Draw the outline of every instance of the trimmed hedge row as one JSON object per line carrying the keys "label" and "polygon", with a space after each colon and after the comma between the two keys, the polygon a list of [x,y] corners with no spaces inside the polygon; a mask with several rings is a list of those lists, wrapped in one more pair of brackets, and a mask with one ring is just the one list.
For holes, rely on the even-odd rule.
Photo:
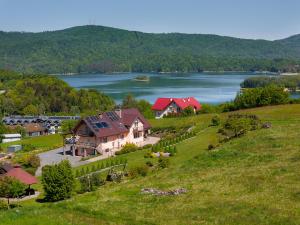
{"label": "trimmed hedge row", "polygon": [[112,167],[124,165],[127,163],[127,159],[117,159],[113,160],[108,160],[104,162],[99,161],[97,164],[88,165],[84,167],[80,168],[74,169],[74,176],[77,177],[81,177],[88,174],[100,171],[104,169],[110,168]]}

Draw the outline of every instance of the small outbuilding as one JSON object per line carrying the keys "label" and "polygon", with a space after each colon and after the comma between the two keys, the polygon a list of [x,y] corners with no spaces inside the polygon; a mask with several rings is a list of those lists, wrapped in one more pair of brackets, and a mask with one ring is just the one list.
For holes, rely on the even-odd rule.
{"label": "small outbuilding", "polygon": [[17,141],[21,140],[21,134],[4,134],[3,133],[2,138],[3,136],[2,143],[5,143]]}
{"label": "small outbuilding", "polygon": [[27,123],[29,124],[24,124],[24,128],[26,132],[26,135],[31,137],[40,136],[45,134],[45,130],[47,130],[41,125],[43,124],[37,123]]}
{"label": "small outbuilding", "polygon": [[18,151],[22,150],[22,146],[20,145],[12,145],[7,147],[7,152],[10,153],[14,153]]}

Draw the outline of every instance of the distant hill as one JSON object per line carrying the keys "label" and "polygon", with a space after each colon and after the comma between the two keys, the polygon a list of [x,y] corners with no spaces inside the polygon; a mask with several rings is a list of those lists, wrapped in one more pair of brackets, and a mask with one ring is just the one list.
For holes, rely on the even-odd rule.
{"label": "distant hill", "polygon": [[18,32],[0,32],[0,68],[7,68],[26,73],[38,72],[45,73],[70,73],[87,72],[148,71],[164,72],[171,71],[180,71],[184,72],[208,70],[231,70],[235,71],[246,70],[293,70],[300,60],[300,36],[294,36],[286,39],[274,41],[242,39],[222,36],[201,34],[187,34],[175,33],[161,34],[145,33],[100,26],[81,26],[62,30],[36,33]]}

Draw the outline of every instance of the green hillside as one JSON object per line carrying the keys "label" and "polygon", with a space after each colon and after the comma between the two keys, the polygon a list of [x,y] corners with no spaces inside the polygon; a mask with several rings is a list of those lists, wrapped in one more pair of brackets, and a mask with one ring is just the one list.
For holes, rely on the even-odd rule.
{"label": "green hillside", "polygon": [[[217,141],[217,127],[208,127],[209,122],[212,115],[201,115],[185,118],[174,118],[150,121],[154,127],[180,126],[195,125],[200,131],[197,136],[178,144],[178,154],[170,159],[170,166],[140,178],[125,180],[119,184],[107,184],[96,191],[86,194],[78,195],[72,199],[56,203],[39,203],[32,201],[21,203],[22,207],[2,212],[0,210],[0,224],[54,224],[151,224],[239,224],[243,225],[264,224],[292,225],[300,224],[300,181],[299,177],[300,161],[300,128],[300,105],[284,105],[244,110],[239,112],[255,114],[264,121],[271,122],[272,128],[252,131],[241,137],[232,140],[211,151],[206,150],[208,145]],[[141,194],[140,189],[148,187],[163,189],[186,188],[188,193],[176,196],[156,196]],[[144,164],[146,160],[142,151],[119,156],[128,158],[129,167],[139,164]],[[221,114],[223,120],[228,114]]]}
{"label": "green hillside", "polygon": [[16,32],[0,32],[0,68],[8,68],[26,73],[35,73],[39,72],[46,73],[106,72],[123,71],[154,71],[158,72],[165,71],[184,71],[182,72],[209,70],[227,71],[264,70],[276,71],[281,70],[294,70],[300,59],[300,50],[294,46],[299,46],[299,38],[291,38],[277,41],[255,40],[200,34],[183,34],[179,33],[159,34],[136,32],[100,26],[81,26],[62,30],[36,33]]}

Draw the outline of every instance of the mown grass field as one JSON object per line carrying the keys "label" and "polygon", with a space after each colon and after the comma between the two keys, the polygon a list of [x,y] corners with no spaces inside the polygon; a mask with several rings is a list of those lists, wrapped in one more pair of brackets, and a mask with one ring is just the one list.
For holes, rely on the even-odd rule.
{"label": "mown grass field", "polygon": [[[0,224],[56,224],[179,224],[241,224],[245,225],[262,224],[296,224],[300,224],[300,105],[287,105],[281,106],[268,107],[239,111],[243,113],[254,113],[264,120],[272,122],[272,128],[253,131],[240,138],[234,139],[211,151],[206,150],[209,143],[217,142],[216,127],[208,127],[210,115],[201,115],[189,118],[180,118],[155,121],[155,126],[167,126],[171,124],[185,124],[190,120],[203,130],[195,137],[178,144],[178,154],[171,158],[170,167],[133,180],[125,180],[119,184],[108,183],[94,192],[75,196],[72,199],[56,203],[37,203],[33,200],[22,203],[22,207],[8,211],[0,212]],[[163,189],[186,188],[188,193],[177,196],[166,196],[160,197],[141,194],[140,189],[150,187]],[[128,158],[129,166],[146,163],[142,151],[120,156]]]}
{"label": "mown grass field", "polygon": [[54,134],[52,135],[48,135],[35,137],[29,138],[28,137],[23,139],[20,141],[11,142],[7,143],[1,143],[0,146],[2,149],[6,150],[7,147],[11,145],[26,144],[24,145],[28,144],[32,145],[35,149],[35,151],[42,152],[42,151],[46,151],[61,147],[63,144],[63,139],[61,135],[59,134]]}

